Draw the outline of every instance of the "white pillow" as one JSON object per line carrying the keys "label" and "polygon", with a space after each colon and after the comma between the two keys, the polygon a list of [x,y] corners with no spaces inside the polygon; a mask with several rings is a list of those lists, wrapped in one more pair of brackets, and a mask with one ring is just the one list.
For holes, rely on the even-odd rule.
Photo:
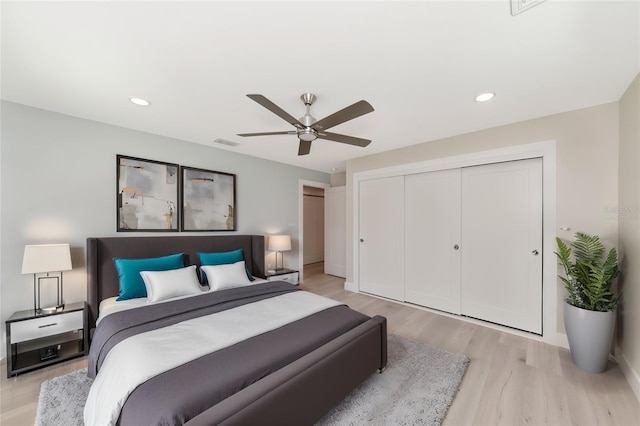
{"label": "white pillow", "polygon": [[251,282],[248,278],[245,268],[245,261],[240,261],[232,264],[201,266],[202,271],[205,273],[211,290],[219,290],[243,286],[251,284]]}
{"label": "white pillow", "polygon": [[164,271],[142,271],[140,272],[146,288],[147,294],[147,298],[149,302],[156,302],[176,297],[201,293],[202,291],[200,284],[197,277],[195,264],[184,268]]}

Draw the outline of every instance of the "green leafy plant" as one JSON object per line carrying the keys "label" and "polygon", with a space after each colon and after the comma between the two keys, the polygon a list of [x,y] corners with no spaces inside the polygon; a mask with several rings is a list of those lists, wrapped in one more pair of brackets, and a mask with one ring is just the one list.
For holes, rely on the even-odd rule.
{"label": "green leafy plant", "polygon": [[[570,247],[559,238],[556,238],[558,249],[555,253],[564,269],[565,277],[558,276],[563,282],[568,293],[566,302],[576,307],[588,310],[605,312],[614,310],[620,300],[620,295],[616,296],[612,291],[612,285],[619,272],[618,259],[616,249],[612,248],[605,257],[605,248],[598,236],[592,236],[578,232],[575,240]],[[573,249],[573,262],[572,259],[572,247]]]}

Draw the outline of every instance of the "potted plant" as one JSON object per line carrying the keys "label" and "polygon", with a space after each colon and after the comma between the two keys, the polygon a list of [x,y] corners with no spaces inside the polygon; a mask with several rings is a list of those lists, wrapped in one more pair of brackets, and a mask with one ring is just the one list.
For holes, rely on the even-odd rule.
{"label": "potted plant", "polygon": [[621,297],[612,291],[613,280],[620,274],[616,249],[612,248],[605,257],[605,248],[598,236],[592,236],[578,232],[570,247],[559,238],[556,238],[558,249],[555,253],[564,269],[565,276],[559,276],[563,282],[568,293],[564,306],[564,321],[573,361],[581,370],[597,373],[605,370],[613,339],[615,323],[615,309]]}

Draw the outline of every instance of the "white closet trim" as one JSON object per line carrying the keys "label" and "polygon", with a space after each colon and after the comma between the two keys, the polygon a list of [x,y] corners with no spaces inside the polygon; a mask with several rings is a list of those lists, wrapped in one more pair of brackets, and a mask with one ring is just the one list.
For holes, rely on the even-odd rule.
{"label": "white closet trim", "polygon": [[558,309],[561,299],[557,277],[557,261],[555,257],[556,217],[556,140],[546,141],[460,155],[354,173],[352,182],[353,224],[352,246],[353,254],[352,276],[353,282],[344,284],[346,290],[359,292],[359,246],[357,242],[359,237],[359,183],[364,180],[441,170],[541,157],[543,162],[543,342],[568,348],[566,335],[558,331],[559,321]]}

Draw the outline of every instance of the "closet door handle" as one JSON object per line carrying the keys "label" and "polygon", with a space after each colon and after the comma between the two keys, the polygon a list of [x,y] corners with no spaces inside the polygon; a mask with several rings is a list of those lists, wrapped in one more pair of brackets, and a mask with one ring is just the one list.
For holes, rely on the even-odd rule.
{"label": "closet door handle", "polygon": [[456,244],[453,246],[454,250],[459,250],[459,246],[460,245]]}
{"label": "closet door handle", "polygon": [[363,241],[364,243],[364,239],[360,238],[362,239],[358,240],[362,243]]}
{"label": "closet door handle", "polygon": [[534,255],[535,256],[539,255],[539,251],[535,249],[532,251],[533,256]]}

